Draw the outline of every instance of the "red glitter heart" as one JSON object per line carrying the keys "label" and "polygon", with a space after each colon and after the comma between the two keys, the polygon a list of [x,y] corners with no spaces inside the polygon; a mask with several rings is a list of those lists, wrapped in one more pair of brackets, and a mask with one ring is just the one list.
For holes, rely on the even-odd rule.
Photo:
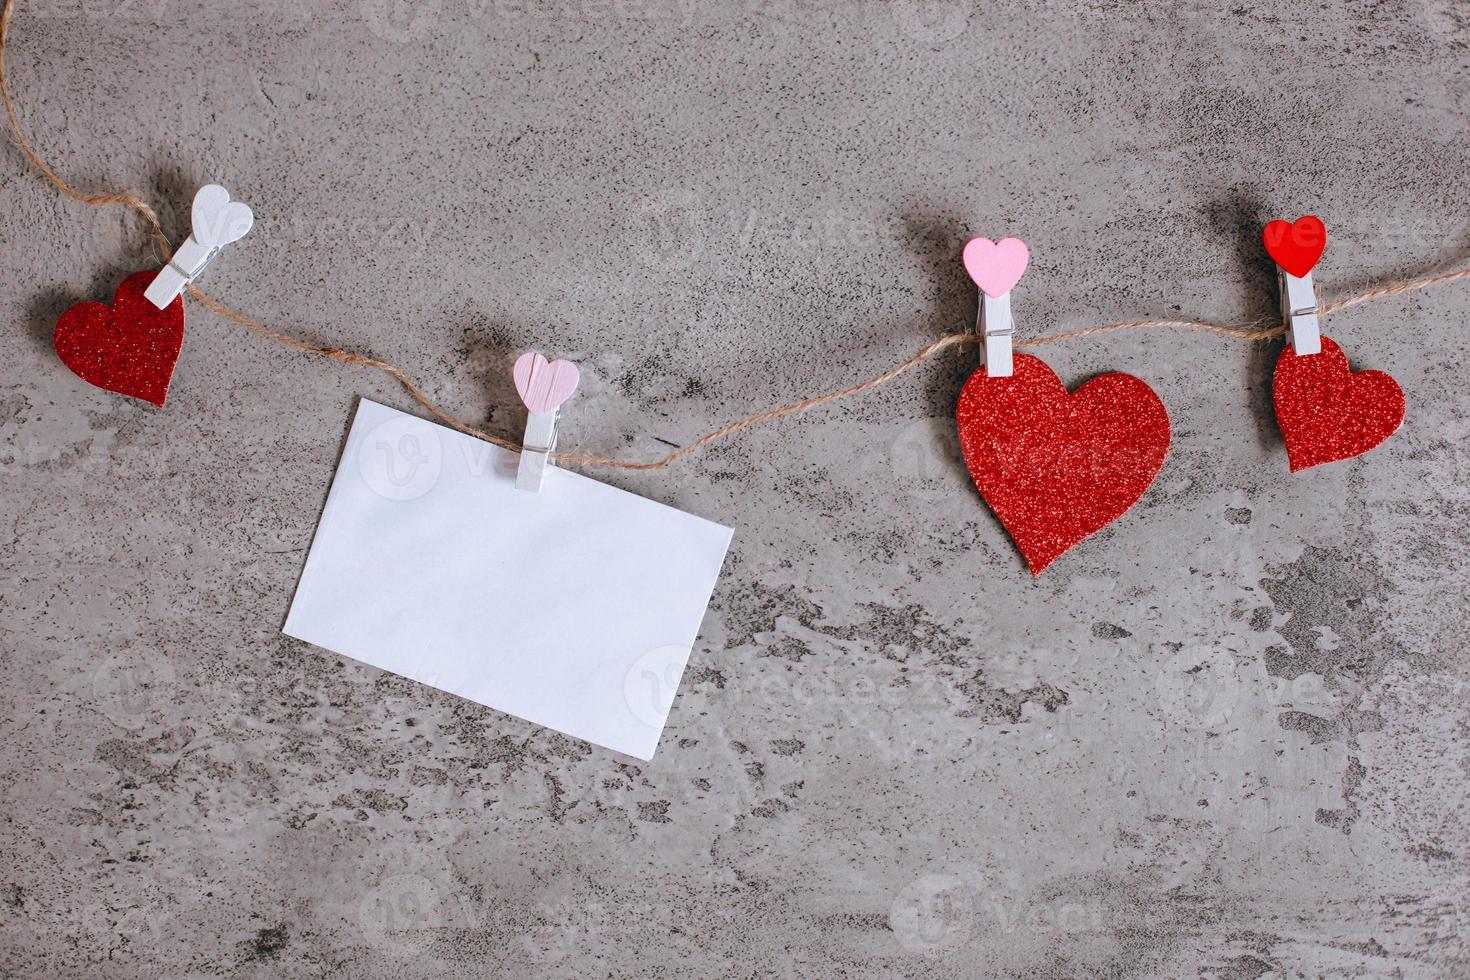
{"label": "red glitter heart", "polygon": [[88,301],[69,308],[59,318],[54,333],[54,346],[62,362],[80,378],[98,387],[163,406],[183,340],[184,318],[182,298],[176,298],[165,310],[158,310],[143,294],[157,272],[147,271],[132,274],[118,287],[111,306]]}
{"label": "red glitter heart", "polygon": [[1351,372],[1347,358],[1338,345],[1323,334],[1320,354],[1298,356],[1289,344],[1283,350],[1275,367],[1274,400],[1278,423],[1286,445],[1291,472],[1360,455],[1382,443],[1400,427],[1405,414],[1405,395],[1395,380],[1385,372],[1375,370]]}
{"label": "red glitter heart", "polygon": [[1326,232],[1324,223],[1317,216],[1308,215],[1299,218],[1292,224],[1282,220],[1276,220],[1267,224],[1263,232],[1263,238],[1266,249],[1271,258],[1290,275],[1300,278],[1306,276],[1318,262],[1325,248]]}
{"label": "red glitter heart", "polygon": [[1163,403],[1146,383],[1128,374],[1110,373],[1096,377],[1071,394],[1047,364],[1034,356],[1015,354],[1012,377],[989,377],[983,368],[970,377],[960,395],[957,418],[962,450],[976,487],[1016,543],[1034,576],[1040,573],[1067,550],[1120,517],[1144,494],[1161,468],[1170,444],[1170,424]]}

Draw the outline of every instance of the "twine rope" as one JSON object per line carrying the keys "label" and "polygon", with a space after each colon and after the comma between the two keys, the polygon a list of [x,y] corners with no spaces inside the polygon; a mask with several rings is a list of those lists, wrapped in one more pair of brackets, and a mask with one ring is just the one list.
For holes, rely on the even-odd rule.
{"label": "twine rope", "polygon": [[[983,336],[969,332],[948,334],[928,344],[891,369],[847,387],[745,417],[706,434],[654,461],[636,462],[575,453],[556,453],[553,457],[562,464],[641,471],[662,469],[708,446],[750,428],[853,397],[893,381],[929,359],[949,349],[983,342]],[[186,287],[189,295],[214,313],[275,342],[314,355],[383,372],[395,379],[422,408],[442,424],[510,451],[521,451],[520,443],[462,423],[439,407],[405,372],[391,362],[290,336],[255,321],[190,284]],[[5,58],[15,0],[6,0],[0,19],[0,94],[13,138],[24,156],[58,192],[75,201],[97,208],[121,206],[144,219],[161,260],[168,262],[173,249],[153,208],[132,192],[88,194],[73,187],[40,157],[22,130],[9,88]],[[1174,328],[1203,331],[1251,343],[1284,335],[1287,326],[1264,319],[1232,326],[1191,320],[1138,320],[1083,328],[1012,341],[1017,348],[1035,347],[1122,331]],[[1470,278],[1470,269],[1394,282],[1334,300],[1319,308],[1324,316],[1358,304]]]}

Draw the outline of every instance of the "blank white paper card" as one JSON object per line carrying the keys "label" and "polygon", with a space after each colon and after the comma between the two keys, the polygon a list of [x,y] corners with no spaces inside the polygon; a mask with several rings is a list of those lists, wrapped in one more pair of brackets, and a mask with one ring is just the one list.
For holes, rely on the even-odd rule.
{"label": "blank white paper card", "polygon": [[527,720],[644,760],[651,759],[728,548],[732,530],[564,469],[551,467],[539,494],[515,489],[516,453],[370,401],[361,400],[283,631],[288,635]]}

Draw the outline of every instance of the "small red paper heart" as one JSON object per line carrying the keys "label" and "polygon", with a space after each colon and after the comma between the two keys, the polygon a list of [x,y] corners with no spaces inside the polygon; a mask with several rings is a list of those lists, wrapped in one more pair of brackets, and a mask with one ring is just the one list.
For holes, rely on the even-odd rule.
{"label": "small red paper heart", "polygon": [[1012,376],[990,378],[983,368],[971,376],[962,391],[956,413],[962,450],[976,487],[1016,543],[1034,576],[1040,573],[1067,550],[1120,517],[1144,494],[1161,468],[1171,440],[1167,413],[1160,399],[1146,383],[1128,374],[1110,373],[1096,377],[1071,394],[1046,363],[1031,355],[1015,354]]}
{"label": "small red paper heart", "polygon": [[1405,414],[1405,395],[1395,380],[1385,372],[1373,370],[1351,372],[1347,358],[1336,343],[1323,334],[1320,354],[1297,355],[1289,344],[1283,349],[1276,366],[1273,387],[1278,423],[1286,445],[1291,472],[1360,455],[1382,443],[1400,427]]}
{"label": "small red paper heart", "polygon": [[176,298],[165,310],[158,310],[143,294],[157,272],[145,271],[128,276],[117,289],[111,306],[94,302],[80,303],[63,312],[54,331],[54,347],[62,362],[79,377],[95,386],[163,407],[182,344],[184,329],[183,298]]}
{"label": "small red paper heart", "polygon": [[1309,215],[1298,218],[1293,224],[1282,220],[1276,220],[1267,224],[1263,232],[1263,240],[1268,254],[1281,268],[1291,275],[1300,278],[1306,276],[1314,267],[1324,252],[1326,241],[1326,232],[1324,223],[1316,216]]}

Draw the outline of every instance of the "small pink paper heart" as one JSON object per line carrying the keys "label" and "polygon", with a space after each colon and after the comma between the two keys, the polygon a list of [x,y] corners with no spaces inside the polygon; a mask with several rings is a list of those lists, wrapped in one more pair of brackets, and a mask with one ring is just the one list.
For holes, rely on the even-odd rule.
{"label": "small pink paper heart", "polygon": [[574,363],[564,359],[550,362],[539,352],[532,351],[521,355],[513,365],[513,376],[516,389],[531,414],[538,415],[553,411],[571,397],[579,384],[580,376],[579,370]]}
{"label": "small pink paper heart", "polygon": [[963,262],[968,273],[977,286],[988,296],[995,298],[1008,294],[1028,267],[1029,251],[1025,243],[1018,238],[1010,237],[997,243],[986,238],[975,238],[967,243],[963,251]]}

